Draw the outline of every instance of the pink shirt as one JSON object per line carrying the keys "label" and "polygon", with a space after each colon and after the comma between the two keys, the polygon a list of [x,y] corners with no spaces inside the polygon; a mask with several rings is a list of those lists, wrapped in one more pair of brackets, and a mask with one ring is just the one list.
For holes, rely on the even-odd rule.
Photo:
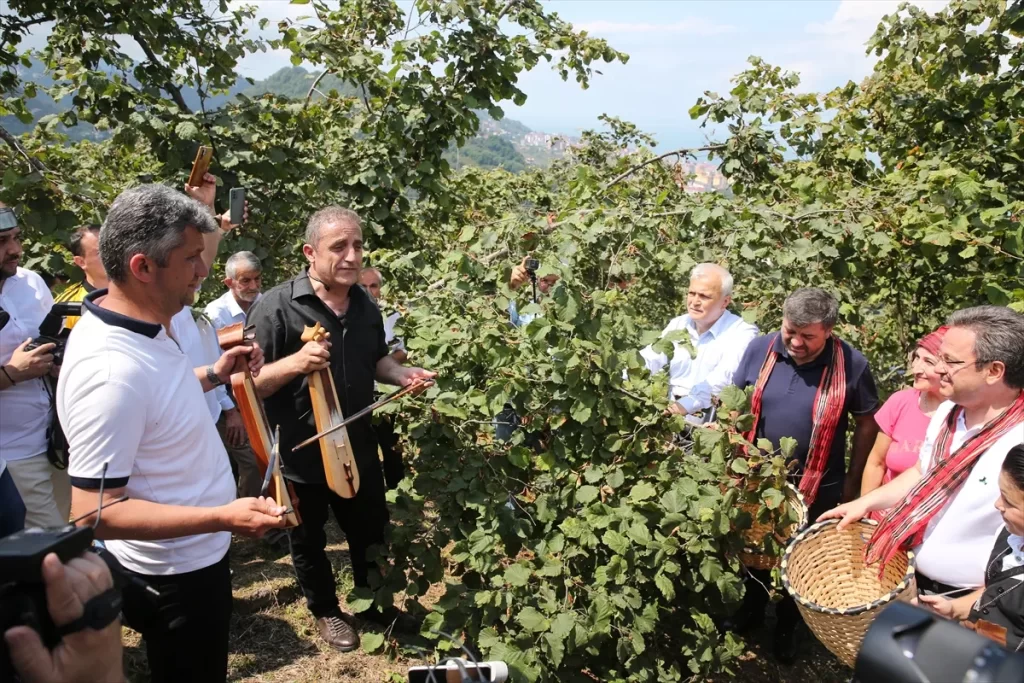
{"label": "pink shirt", "polygon": [[907,388],[893,394],[875,415],[875,419],[882,432],[891,438],[892,442],[887,451],[885,460],[886,470],[882,483],[887,483],[917,462],[931,417],[924,414],[919,407],[920,392],[912,388]]}

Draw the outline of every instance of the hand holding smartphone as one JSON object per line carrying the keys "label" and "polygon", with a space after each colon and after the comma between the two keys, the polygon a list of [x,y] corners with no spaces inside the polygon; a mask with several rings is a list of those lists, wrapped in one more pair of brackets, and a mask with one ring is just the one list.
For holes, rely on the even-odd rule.
{"label": "hand holding smartphone", "polygon": [[229,209],[230,215],[229,220],[232,225],[241,225],[245,219],[246,190],[243,188],[231,188],[229,195]]}
{"label": "hand holding smartphone", "polygon": [[187,184],[193,187],[198,187],[203,183],[203,179],[209,168],[212,158],[212,148],[205,146],[200,146],[193,164]]}

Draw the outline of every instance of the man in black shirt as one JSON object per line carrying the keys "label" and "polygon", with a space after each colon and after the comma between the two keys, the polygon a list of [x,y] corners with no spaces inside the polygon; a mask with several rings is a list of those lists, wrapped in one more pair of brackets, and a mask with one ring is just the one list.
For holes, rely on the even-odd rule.
{"label": "man in black shirt", "polygon": [[[257,342],[264,350],[267,363],[256,380],[271,427],[280,426],[280,449],[286,478],[294,482],[302,524],[289,532],[293,562],[299,583],[323,639],[334,648],[344,652],[358,648],[359,636],[343,618],[337,598],[333,570],[325,553],[326,539],[324,528],[329,507],[348,539],[355,586],[369,586],[366,552],[371,545],[382,542],[389,519],[376,436],[369,416],[346,427],[362,483],[352,499],[343,499],[328,488],[318,442],[292,454],[292,447],[317,433],[308,384],[308,374],[329,367],[333,374],[343,415],[350,415],[374,402],[374,381],[405,387],[418,379],[433,377],[434,373],[419,368],[402,366],[387,352],[382,314],[367,293],[358,286],[363,247],[360,217],[350,210],[334,206],[317,211],[309,220],[303,250],[310,267],[299,276],[266,292],[248,313],[247,323],[255,325]],[[301,342],[302,330],[319,322],[331,334],[327,342]],[[371,610],[364,618],[391,623],[396,612]]]}

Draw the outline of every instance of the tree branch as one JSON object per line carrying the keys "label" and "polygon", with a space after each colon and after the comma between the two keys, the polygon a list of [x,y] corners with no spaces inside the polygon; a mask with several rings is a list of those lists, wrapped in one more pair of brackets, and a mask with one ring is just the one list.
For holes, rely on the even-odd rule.
{"label": "tree branch", "polygon": [[623,180],[642,168],[671,156],[693,156],[695,152],[701,152],[714,151],[723,149],[726,145],[710,145],[697,148],[684,148],[668,152],[636,165],[621,174],[605,185],[601,190],[606,190]]}
{"label": "tree branch", "polygon": [[32,169],[41,173],[47,173],[49,170],[42,162],[28,154],[28,153],[20,143],[17,138],[8,131],[0,124],[0,138],[13,150],[24,158]]}
{"label": "tree branch", "polygon": [[[309,89],[307,93],[304,104],[304,108],[309,104],[311,97],[314,92],[320,92],[316,90],[316,89],[321,80],[330,73],[331,69],[329,68],[323,71],[314,81]],[[323,95],[322,93],[319,94]]]}
{"label": "tree branch", "polygon": [[[168,78],[164,86],[177,106],[184,112],[189,114],[193,113],[186,103],[179,88]],[[166,70],[166,66],[162,64],[147,42],[138,32],[133,32],[132,36],[143,50],[148,60],[154,64]]]}

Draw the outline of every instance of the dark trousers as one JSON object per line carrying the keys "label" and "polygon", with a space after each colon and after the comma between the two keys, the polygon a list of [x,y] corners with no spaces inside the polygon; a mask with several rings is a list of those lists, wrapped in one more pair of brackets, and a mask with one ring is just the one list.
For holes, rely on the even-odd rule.
{"label": "dark trousers", "polygon": [[[753,578],[747,580],[743,606],[743,610],[750,610],[762,614],[769,601],[769,594],[762,586],[769,587],[772,581],[771,572],[767,570],[749,570]],[[808,525],[812,523],[823,513],[839,504],[842,498],[843,487],[841,483],[828,486],[821,486],[815,501],[810,508],[808,516]],[[785,630],[795,627],[801,619],[797,605],[787,592],[776,605],[777,628]]]}
{"label": "dark trousers", "polygon": [[377,464],[360,462],[360,488],[355,497],[348,499],[340,497],[323,484],[294,483],[302,524],[288,531],[293,563],[298,582],[311,612],[316,619],[326,616],[339,607],[333,568],[325,552],[326,542],[325,524],[330,510],[347,538],[355,586],[369,587],[368,576],[371,565],[365,554],[371,545],[384,543],[385,531],[389,518],[385,498],[384,484],[378,459]]}
{"label": "dark trousers", "polygon": [[0,477],[0,539],[23,529],[25,520],[26,509],[9,471],[5,468]]}
{"label": "dark trousers", "polygon": [[230,621],[232,610],[232,596],[229,555],[211,566],[188,573],[168,576],[135,575],[162,593],[163,598],[155,599],[137,586],[127,583],[123,589],[123,613],[126,625],[141,633],[145,643],[152,683],[223,683],[227,678]]}

